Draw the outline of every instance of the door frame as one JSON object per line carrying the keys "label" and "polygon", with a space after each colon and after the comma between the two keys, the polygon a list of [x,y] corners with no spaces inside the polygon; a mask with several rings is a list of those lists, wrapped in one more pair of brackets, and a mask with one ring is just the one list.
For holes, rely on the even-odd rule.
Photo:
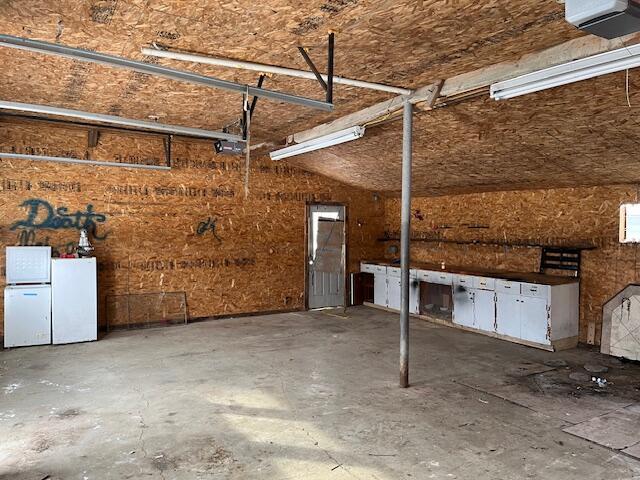
{"label": "door frame", "polygon": [[304,226],[304,310],[309,311],[309,222],[311,217],[310,210],[310,206],[335,206],[344,208],[344,223],[343,228],[344,248],[342,258],[342,265],[344,273],[344,292],[343,305],[335,307],[346,309],[348,304],[348,300],[350,292],[350,283],[348,282],[349,274],[348,270],[349,250],[348,227],[349,213],[347,204],[339,202],[321,202],[307,201],[305,205]]}

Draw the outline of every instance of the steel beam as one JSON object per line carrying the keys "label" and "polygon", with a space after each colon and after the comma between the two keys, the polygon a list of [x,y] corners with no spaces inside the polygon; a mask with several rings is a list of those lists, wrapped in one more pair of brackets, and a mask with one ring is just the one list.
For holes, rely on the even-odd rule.
{"label": "steel beam", "polygon": [[333,107],[332,103],[254,87],[190,72],[177,70],[153,64],[128,59],[112,55],[41,41],[8,35],[0,34],[0,46],[2,46],[64,57],[76,60],[132,70],[138,72],[170,79],[195,84],[226,90],[242,94],[249,93],[249,95],[261,97],[276,101],[284,102],[327,111],[331,111]]}
{"label": "steel beam", "polygon": [[57,162],[62,163],[85,165],[115,167],[132,168],[152,170],[172,170],[169,166],[150,165],[112,162],[99,161],[93,160],[85,160],[69,157],[64,157],[37,155],[24,154],[5,152],[0,152],[0,159],[18,159],[32,161]]}
{"label": "steel beam", "polygon": [[401,302],[400,325],[400,386],[406,389],[409,385],[409,326],[410,278],[409,274],[410,266],[410,239],[411,229],[410,225],[411,213],[411,191],[412,169],[412,134],[413,106],[410,101],[405,101],[403,111],[402,183],[401,206]]}
{"label": "steel beam", "polygon": [[[223,139],[233,141],[242,141],[242,137],[238,135],[234,135],[218,131],[211,131],[200,129],[133,119],[69,109],[60,108],[42,105],[3,101],[0,100],[0,110],[6,110],[26,112],[72,118],[90,121],[106,123],[112,125],[127,126],[154,132],[209,139]],[[99,124],[95,126],[99,129]]]}

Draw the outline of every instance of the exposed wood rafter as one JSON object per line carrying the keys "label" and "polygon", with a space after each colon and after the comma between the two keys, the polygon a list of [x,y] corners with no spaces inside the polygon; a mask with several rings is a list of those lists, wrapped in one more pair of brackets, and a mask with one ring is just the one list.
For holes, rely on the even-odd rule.
{"label": "exposed wood rafter", "polygon": [[354,113],[344,116],[333,121],[290,136],[287,143],[299,143],[358,125],[367,125],[388,118],[401,111],[405,102],[408,101],[420,110],[427,110],[431,108],[438,97],[442,85],[442,81],[438,81],[417,90],[412,94],[397,96],[389,100],[381,102]]}

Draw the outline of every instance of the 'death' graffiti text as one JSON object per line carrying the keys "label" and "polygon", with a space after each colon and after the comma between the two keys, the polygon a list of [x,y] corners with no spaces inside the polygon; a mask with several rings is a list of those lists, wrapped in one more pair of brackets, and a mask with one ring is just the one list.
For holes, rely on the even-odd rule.
{"label": "'death' graffiti text", "polygon": [[51,229],[55,230],[64,229],[73,229],[77,230],[86,229],[89,234],[96,240],[105,240],[109,232],[101,232],[100,224],[104,224],[107,219],[107,215],[102,213],[96,212],[92,204],[88,204],[84,210],[71,211],[66,207],[54,207],[48,202],[42,199],[33,198],[24,201],[20,206],[26,209],[26,218],[17,221],[11,225],[10,230],[23,229],[33,230],[44,229]]}

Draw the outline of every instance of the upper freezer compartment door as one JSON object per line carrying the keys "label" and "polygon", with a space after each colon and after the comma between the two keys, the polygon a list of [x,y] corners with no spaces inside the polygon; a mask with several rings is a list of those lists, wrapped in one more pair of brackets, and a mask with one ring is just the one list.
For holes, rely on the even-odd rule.
{"label": "upper freezer compartment door", "polygon": [[8,284],[43,283],[49,283],[51,276],[51,246],[24,246],[22,247],[6,247],[6,280]]}

